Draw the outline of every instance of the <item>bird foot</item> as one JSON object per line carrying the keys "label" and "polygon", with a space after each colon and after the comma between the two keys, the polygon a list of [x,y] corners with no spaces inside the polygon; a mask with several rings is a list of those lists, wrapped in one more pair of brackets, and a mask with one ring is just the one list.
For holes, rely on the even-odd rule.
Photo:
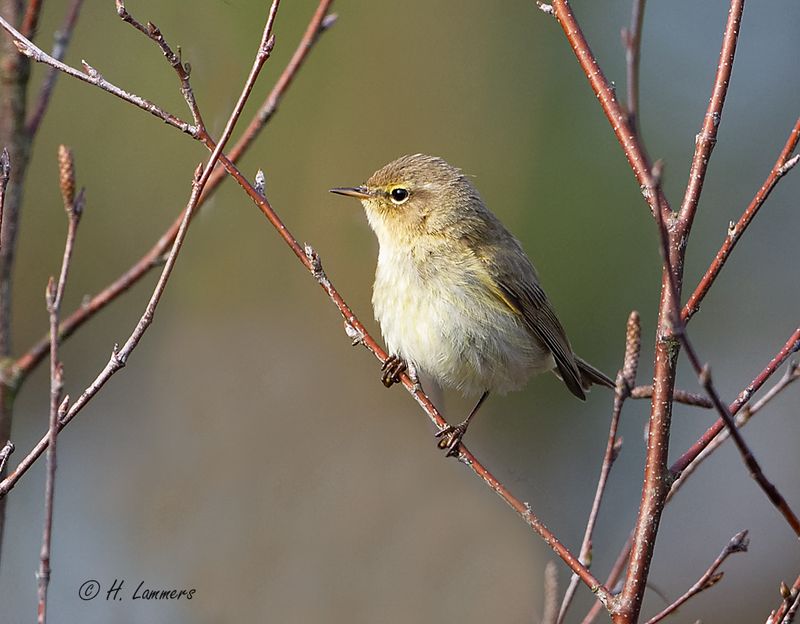
{"label": "bird foot", "polygon": [[437,446],[441,449],[447,451],[445,457],[454,457],[459,455],[459,448],[463,437],[467,429],[467,423],[466,421],[456,425],[449,425],[434,435],[439,439]]}
{"label": "bird foot", "polygon": [[381,381],[385,387],[389,388],[394,384],[400,382],[400,375],[408,369],[408,363],[399,356],[395,354],[391,354],[381,366],[382,375],[381,376]]}

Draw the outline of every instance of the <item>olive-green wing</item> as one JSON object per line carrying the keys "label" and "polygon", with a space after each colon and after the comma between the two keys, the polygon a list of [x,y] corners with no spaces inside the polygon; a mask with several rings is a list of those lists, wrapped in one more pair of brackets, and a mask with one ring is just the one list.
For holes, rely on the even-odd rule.
{"label": "olive-green wing", "polygon": [[580,399],[585,400],[585,396],[581,373],[575,357],[564,330],[538,281],[534,268],[515,239],[510,238],[501,245],[495,245],[491,254],[475,252],[488,272],[490,290],[510,309],[521,317],[532,334],[537,338],[552,352],[559,375],[571,392]]}

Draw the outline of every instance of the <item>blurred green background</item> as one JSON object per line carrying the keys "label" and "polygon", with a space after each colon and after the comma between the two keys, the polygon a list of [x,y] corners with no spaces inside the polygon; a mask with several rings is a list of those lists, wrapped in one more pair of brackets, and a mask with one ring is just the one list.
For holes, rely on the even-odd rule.
{"label": "blurred green background", "polygon": [[[53,622],[401,622],[538,622],[545,562],[554,556],[517,516],[457,462],[442,459],[426,417],[405,392],[380,386],[375,358],[349,346],[338,312],[244,194],[227,181],[194,222],[153,326],[125,368],[60,436],[50,608]],[[333,5],[340,21],[320,40],[275,117],[240,167],[251,176],[263,167],[270,200],[298,240],[313,243],[338,290],[377,337],[369,302],[377,245],[359,206],[327,193],[329,187],[361,183],[380,165],[407,152],[438,154],[472,175],[485,200],[528,249],[577,351],[612,376],[621,364],[625,322],[632,308],[642,313],[644,344],[639,382],[649,382],[660,269],[656,230],[621,151],[558,25],[528,0],[492,4],[478,0],[363,2],[340,0]],[[57,183],[56,146],[71,145],[88,199],[66,296],[67,310],[114,279],[151,246],[186,203],[193,169],[208,153],[184,135],[97,89],[62,77],[36,145],[26,189],[15,286],[14,345],[19,354],[46,331],[43,286],[60,264],[65,226]],[[680,621],[761,622],[779,602],[778,583],[800,573],[797,540],[751,479],[733,448],[724,448],[695,476],[664,515],[651,576],[652,587],[672,601],[701,574],[736,531],[751,529],[751,551],[727,561],[725,580],[681,609]],[[800,5],[791,0],[747,6],[729,96],[686,263],[687,289],[692,289],[726,234],[765,178],[799,112]],[[581,405],[550,375],[515,394],[490,399],[466,438],[472,451],[577,552],[606,440],[612,395],[598,388]],[[800,174],[792,172],[781,184],[744,238],[690,329],[725,398],[733,399],[798,327],[797,215]],[[677,205],[710,89],[728,3],[676,1],[647,6],[642,61],[642,126],[650,155],[666,162],[666,193]],[[207,124],[218,137],[252,62],[268,3],[243,0],[127,1],[128,9],[142,21],[152,20],[192,66],[192,81]],[[84,58],[109,80],[188,118],[172,72],[153,44],[117,18],[112,1],[87,1],[66,60],[76,66]],[[34,616],[44,483],[43,461],[10,494],[0,582],[3,621],[23,623]],[[624,447],[614,468],[595,538],[593,571],[603,579],[636,517],[642,473],[646,402],[630,403],[622,416]],[[67,393],[77,395],[134,327],[155,281],[151,275],[62,346]],[[749,427],[746,434],[768,475],[796,507],[800,506],[798,388],[791,388]],[[575,0],[574,8],[606,74],[624,95],[624,54],[618,31],[629,22],[630,3]],[[277,16],[275,49],[244,117],[254,112],[294,49],[317,3],[284,1]],[[13,466],[46,430],[48,397],[45,365],[26,384],[17,402]],[[197,589],[191,602],[106,601],[105,590],[122,578],[126,597],[138,586]],[[715,418],[709,412],[677,406],[671,456],[678,456]],[[38,40],[48,50],[66,2],[47,2]],[[101,582],[101,597],[83,603],[77,589],[89,578]],[[444,412],[459,421],[470,404],[448,393]],[[569,620],[579,621],[592,600],[582,587]],[[697,384],[682,359],[679,385],[694,390]],[[655,591],[649,591],[646,615],[666,606]],[[569,575],[559,562],[562,588]]]}

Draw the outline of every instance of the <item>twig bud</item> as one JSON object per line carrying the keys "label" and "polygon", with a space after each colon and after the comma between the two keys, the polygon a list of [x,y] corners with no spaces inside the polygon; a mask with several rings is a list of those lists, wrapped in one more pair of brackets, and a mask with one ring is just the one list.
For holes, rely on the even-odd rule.
{"label": "twig bud", "polygon": [[61,144],[58,149],[59,178],[60,188],[65,209],[68,213],[72,211],[72,207],[74,202],[75,188],[75,181],[74,160],[72,150],[65,145]]}
{"label": "twig bud", "polygon": [[334,25],[338,19],[338,14],[334,13],[330,13],[325,16],[320,24],[319,32],[324,32]]}
{"label": "twig bud", "polygon": [[263,170],[259,169],[256,174],[255,179],[255,189],[258,194],[263,197],[265,196],[265,175]]}
{"label": "twig bud", "polygon": [[50,276],[46,287],[45,294],[46,303],[48,311],[52,313],[55,302],[56,293],[56,289],[54,277]]}
{"label": "twig bud", "polygon": [[627,324],[626,335],[626,344],[622,376],[630,388],[634,386],[638,368],[641,344],[641,329],[639,313],[635,310],[630,313]]}

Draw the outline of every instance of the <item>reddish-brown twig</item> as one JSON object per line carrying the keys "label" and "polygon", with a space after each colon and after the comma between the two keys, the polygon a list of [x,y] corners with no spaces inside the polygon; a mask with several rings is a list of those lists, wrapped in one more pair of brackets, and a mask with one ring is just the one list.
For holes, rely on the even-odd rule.
{"label": "reddish-brown twig", "polygon": [[[736,428],[743,428],[753,416],[757,413],[775,397],[793,383],[800,378],[800,370],[796,362],[791,362],[782,378],[776,383],[757,401],[751,405],[747,405],[735,419]],[[695,470],[722,444],[731,436],[730,429],[724,428],[703,450],[694,460],[687,465],[678,478],[673,481],[667,500],[668,502],[672,499]]]}
{"label": "reddish-brown twig", "polygon": [[[610,472],[620,450],[622,441],[616,435],[623,405],[629,396],[636,380],[641,346],[641,330],[638,312],[634,311],[628,316],[625,353],[622,368],[617,374],[614,400],[607,444],[601,466],[600,474],[580,550],[580,561],[588,567],[590,565],[592,549],[592,536]],[[573,574],[563,599],[558,614],[557,624],[563,622],[576,590],[578,582],[577,576]]]}
{"label": "reddish-brown twig", "polygon": [[68,227],[61,268],[57,282],[51,277],[46,288],[46,301],[49,320],[50,336],[50,402],[46,482],[45,489],[45,516],[38,574],[38,623],[42,624],[46,623],[47,605],[47,596],[51,572],[50,558],[54,504],[55,478],[57,463],[57,439],[59,428],[59,418],[64,415],[68,404],[68,397],[62,403],[63,377],[62,365],[58,357],[59,341],[58,330],[60,309],[67,280],[78,227],[83,210],[84,203],[83,192],[76,198],[74,194],[75,187],[74,164],[71,150],[61,144],[58,155],[60,174],[60,185],[64,206],[68,219]]}
{"label": "reddish-brown twig", "polygon": [[[182,212],[147,253],[113,282],[78,308],[62,321],[60,331],[62,340],[70,336],[87,321],[130,288],[153,269],[161,264],[176,236],[183,217]],[[261,107],[262,112],[272,102],[270,110],[274,111],[321,33],[334,22],[325,17],[332,0],[322,0],[292,58]],[[48,340],[46,336],[41,339],[16,361],[14,369],[22,382],[47,354]],[[231,149],[229,159],[234,162],[244,154],[247,148],[264,127],[270,116],[261,120],[261,114],[257,114],[241,137]],[[216,168],[206,185],[200,199],[201,205],[227,176],[224,169]]]}
{"label": "reddish-brown twig", "polygon": [[[731,413],[721,400],[714,386],[708,365],[703,365],[689,338],[680,315],[679,304],[679,291],[670,254],[670,236],[663,221],[661,210],[656,211],[663,256],[665,267],[665,274],[669,276],[669,285],[671,293],[673,333],[681,343],[703,387],[720,415],[736,445],[751,475],[787,521],[794,532],[800,537],[800,521],[776,487],[767,478],[758,462],[734,423]],[[660,184],[660,164],[657,162],[653,169],[652,179],[655,185]],[[736,19],[732,16],[728,19]]]}
{"label": "reddish-brown twig", "polygon": [[622,30],[622,38],[625,49],[626,62],[627,92],[626,104],[628,120],[628,125],[635,134],[639,134],[638,120],[639,116],[639,71],[641,55],[641,44],[645,6],[645,0],[633,0],[630,27]]}
{"label": "reddish-brown twig", "polygon": [[696,137],[695,148],[686,189],[679,213],[679,226],[682,231],[682,239],[687,240],[697,208],[712,150],[716,144],[718,128],[722,118],[723,108],[731,75],[744,6],[744,0],[731,0],[727,22],[725,27],[718,65],[707,110],[699,133]]}
{"label": "reddish-brown twig", "polygon": [[684,306],[682,312],[682,317],[685,323],[699,310],[701,303],[719,274],[737,243],[773,190],[782,177],[798,163],[800,156],[790,157],[800,139],[800,118],[798,118],[775,164],[763,184],[737,222],[729,228],[725,239],[714,259]]}
{"label": "reddish-brown twig", "polygon": [[[236,162],[258,136],[261,130],[276,112],[284,96],[307,57],[309,52],[322,34],[335,23],[337,15],[328,13],[333,0],[321,0],[305,31],[299,45],[273,88],[239,139],[229,152],[228,156],[231,161]],[[220,178],[224,177],[224,172],[219,170]]]}
{"label": "reddish-brown twig", "polygon": [[[26,122],[26,132],[31,138],[35,135],[43,119],[51,98],[60,71],[53,67],[49,67],[39,92],[36,102]],[[54,34],[54,44],[51,56],[55,59],[62,61],[65,55],[84,0],[72,0],[61,28]]]}
{"label": "reddish-brown twig", "polygon": [[[673,482],[667,497],[666,504],[671,501],[695,469],[709,456],[715,451],[730,434],[720,418],[721,427],[718,434],[711,443],[702,445],[702,450],[697,453]],[[771,400],[795,381],[800,378],[800,372],[793,363],[782,378],[766,392],[763,397],[750,406],[745,403],[739,404],[740,409],[744,404],[744,409],[736,425],[741,427],[764,408]],[[615,585],[627,563],[630,552],[632,537],[632,532],[621,550],[615,563],[605,581],[605,586],[610,588]],[[757,378],[759,387],[747,392],[743,391],[740,396],[746,394],[749,398],[767,380],[774,370],[770,365]],[[602,609],[601,603],[595,603],[581,624],[591,624]],[[756,383],[755,379],[747,388],[753,388]],[[800,575],[797,580],[797,585],[800,589]],[[675,475],[675,464],[671,469]],[[698,441],[692,448],[698,447]],[[772,371],[765,376],[767,370]]]}
{"label": "reddish-brown twig", "polygon": [[[747,404],[754,393],[758,391],[791,355],[800,349],[800,326],[792,334],[784,345],[759,374],[741,391],[737,397],[728,407],[729,413],[734,416]],[[700,454],[725,427],[725,421],[720,417],[697,441],[674,462],[670,469],[674,476],[680,476],[681,472]]]}
{"label": "reddish-brown twig", "polygon": [[[605,114],[608,119],[641,188],[646,189],[650,172],[650,166],[639,137],[629,125],[627,115],[617,100],[615,90],[604,75],[591,49],[588,44],[567,0],[554,0],[549,7],[561,26]],[[669,202],[662,196],[659,200],[663,210],[669,210]],[[647,198],[651,208],[655,209],[655,198]]]}
{"label": "reddish-brown twig", "polygon": [[674,612],[692,597],[713,586],[723,578],[723,573],[716,572],[722,564],[730,555],[740,552],[746,552],[749,544],[748,531],[744,530],[732,537],[726,546],[712,563],[703,575],[681,596],[670,605],[646,622],[646,624],[656,624]]}
{"label": "reddish-brown twig", "polygon": [[699,377],[700,382],[708,394],[725,424],[750,473],[751,477],[758,483],[769,499],[781,513],[797,536],[800,537],[800,521],[787,502],[774,485],[766,477],[761,467],[733,420],[731,413],[721,400],[714,386],[708,365],[702,365],[692,345],[684,333],[682,337],[683,346],[693,366]]}

